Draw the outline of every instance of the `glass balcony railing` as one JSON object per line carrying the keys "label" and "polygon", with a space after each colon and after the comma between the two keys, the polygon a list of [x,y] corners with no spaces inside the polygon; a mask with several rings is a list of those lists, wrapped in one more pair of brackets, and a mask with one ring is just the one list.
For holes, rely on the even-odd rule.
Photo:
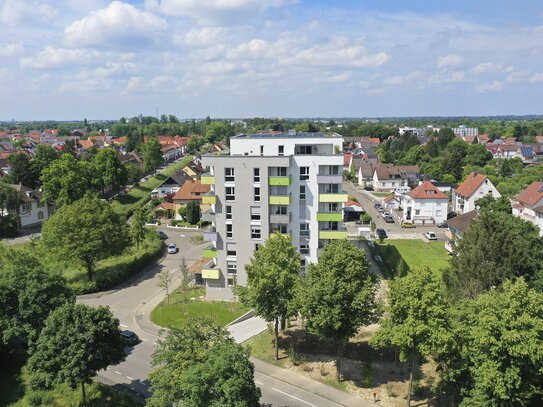
{"label": "glass balcony railing", "polygon": [[346,193],[320,193],[319,196],[319,202],[324,203],[343,203],[348,201],[348,194]]}
{"label": "glass balcony railing", "polygon": [[272,186],[287,186],[291,185],[291,176],[269,176],[268,181],[269,185]]}
{"label": "glass balcony railing", "polygon": [[201,177],[201,184],[208,185],[214,185],[215,183],[215,176],[210,173],[203,173]]}
{"label": "glass balcony railing", "polygon": [[220,273],[220,268],[215,264],[213,260],[212,260],[206,264],[202,269],[202,278],[210,280],[216,280],[220,279],[221,271]]}
{"label": "glass balcony railing", "polygon": [[319,239],[328,239],[337,240],[346,239],[347,237],[347,230],[320,230],[319,233]]}
{"label": "glass balcony railing", "polygon": [[343,220],[343,216],[341,212],[318,212],[317,215],[317,221],[322,222],[328,222],[330,221],[335,222],[339,222]]}
{"label": "glass balcony railing", "polygon": [[210,204],[208,205],[216,204],[217,202],[217,198],[216,194],[212,191],[207,193],[202,196],[202,204]]}

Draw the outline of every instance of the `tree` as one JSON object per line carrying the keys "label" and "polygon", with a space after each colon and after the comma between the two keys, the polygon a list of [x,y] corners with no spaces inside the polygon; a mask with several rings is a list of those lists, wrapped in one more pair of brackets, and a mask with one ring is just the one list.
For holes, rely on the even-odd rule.
{"label": "tree", "polygon": [[48,167],[51,163],[59,158],[57,153],[54,148],[46,144],[38,144],[34,151],[34,156],[32,160],[32,165],[35,173],[38,178],[38,182],[42,183],[39,179],[42,174],[44,169]]}
{"label": "tree", "polygon": [[468,145],[460,139],[455,139],[449,143],[447,147],[444,152],[443,156],[442,165],[444,173],[451,174],[456,180],[460,180],[462,175],[463,170],[462,166],[463,164],[463,160],[466,154],[466,150]]}
{"label": "tree", "polygon": [[501,284],[504,280],[522,276],[530,281],[541,268],[543,260],[543,242],[539,235],[538,228],[532,224],[506,213],[499,211],[487,211],[483,210],[471,224],[461,239],[457,241],[451,261],[450,269],[444,271],[444,280],[452,297],[457,298],[474,298],[484,291]]}
{"label": "tree", "polygon": [[104,192],[105,188],[108,188],[117,193],[121,187],[127,183],[127,173],[126,169],[120,160],[119,156],[115,150],[111,148],[104,148],[99,151],[94,158],[94,164],[99,175],[102,192]]}
{"label": "tree", "polygon": [[83,400],[86,404],[85,384],[90,383],[97,372],[111,364],[116,364],[126,359],[118,321],[107,307],[102,307],[95,308],[80,304],[66,303],[52,312],[45,321],[45,325],[36,343],[31,346],[28,364],[29,371],[36,377],[34,383],[39,382],[43,386],[48,387],[55,384],[66,383],[74,390],[81,383]]}
{"label": "tree", "polygon": [[466,154],[464,161],[466,165],[472,165],[476,166],[483,167],[492,159],[492,154],[488,151],[484,145],[476,144],[470,144],[472,145],[467,145]]}
{"label": "tree", "polygon": [[0,258],[0,330],[1,334],[0,341],[7,345],[11,340],[20,339],[31,344],[38,339],[40,332],[49,313],[66,302],[73,303],[75,299],[73,293],[67,287],[65,279],[59,274],[47,272],[34,254],[29,249],[5,249]]}
{"label": "tree", "polygon": [[143,172],[140,166],[132,163],[128,163],[125,165],[127,176],[127,182],[131,184],[138,182],[142,178]]}
{"label": "tree", "polygon": [[359,327],[375,322],[379,316],[379,308],[375,299],[376,285],[376,276],[369,272],[368,262],[365,251],[356,247],[350,242],[346,240],[339,240],[325,246],[317,264],[310,264],[307,274],[298,291],[298,306],[303,317],[306,318],[308,331],[322,337],[333,341],[336,349],[336,380],[340,379],[341,350],[344,343],[355,334]]}
{"label": "tree", "polygon": [[177,290],[181,295],[181,299],[182,303],[186,305],[188,302],[188,298],[190,289],[190,285],[192,281],[192,277],[189,273],[189,270],[187,266],[186,261],[184,255],[182,257],[179,269],[179,274],[180,282],[179,286]]}
{"label": "tree", "polygon": [[26,154],[21,153],[17,153],[12,155],[8,157],[12,171],[10,175],[11,183],[16,184],[21,184],[32,189],[36,188],[38,184],[38,176],[35,171],[30,160]]}
{"label": "tree", "polygon": [[135,210],[133,215],[131,219],[131,228],[130,230],[133,240],[136,244],[137,249],[139,250],[140,244],[144,241],[146,232],[146,226],[147,214],[143,207],[140,207]]}
{"label": "tree", "polygon": [[18,222],[17,218],[21,201],[21,197],[15,188],[3,183],[0,183],[0,236],[9,237],[17,233]]}
{"label": "tree", "polygon": [[254,308],[256,313],[268,322],[274,322],[275,342],[275,360],[278,360],[278,333],[279,321],[287,318],[295,312],[293,305],[295,297],[295,286],[299,283],[300,265],[300,257],[287,235],[273,234],[259,249],[254,252],[254,256],[245,267],[247,274],[247,287],[240,292],[241,300]]}
{"label": "tree", "polygon": [[476,207],[479,207],[479,211],[502,212],[508,214],[512,214],[512,209],[511,204],[507,198],[502,196],[496,199],[491,195],[487,195],[475,201]]}
{"label": "tree", "polygon": [[163,157],[161,149],[161,145],[156,137],[151,137],[144,145],[143,143],[142,151],[145,171],[153,170],[159,167],[163,162]]}
{"label": "tree", "polygon": [[168,270],[164,268],[158,273],[157,278],[157,284],[161,289],[165,290],[166,294],[167,304],[170,305],[170,287],[173,279],[173,275]]}
{"label": "tree", "polygon": [[449,306],[445,299],[445,290],[443,281],[427,268],[413,270],[404,277],[397,278],[390,282],[390,290],[388,294],[388,312],[381,322],[381,327],[371,340],[371,344],[377,347],[391,346],[400,350],[400,361],[409,363],[409,380],[407,400],[407,406],[410,406],[411,393],[413,377],[413,371],[423,357],[432,355],[448,335],[448,329],[447,313]]}
{"label": "tree", "polygon": [[127,237],[129,232],[126,223],[112,209],[110,204],[90,195],[86,196],[70,205],[63,206],[43,225],[42,234],[42,243],[53,256],[62,261],[72,259],[86,268],[88,280],[92,280],[94,268],[97,261],[111,256],[120,254],[126,247],[129,241]]}
{"label": "tree", "polygon": [[441,148],[445,148],[456,137],[453,130],[452,129],[448,127],[444,127],[439,130],[438,137],[438,144],[439,144]]}
{"label": "tree", "polygon": [[43,199],[47,201],[53,201],[59,206],[71,203],[81,198],[89,191],[96,191],[98,186],[98,181],[95,168],[93,164],[89,162],[79,161],[70,154],[63,154],[60,159],[56,160],[48,167],[44,169],[41,177],[44,193]]}
{"label": "tree", "polygon": [[198,202],[196,201],[190,201],[186,206],[186,218],[187,222],[191,224],[195,224],[199,222],[200,220],[200,206]]}
{"label": "tree", "polygon": [[248,352],[230,338],[225,328],[216,326],[207,318],[187,318],[181,328],[172,328],[164,340],[159,340],[157,348],[152,357],[152,363],[157,368],[151,373],[152,395],[146,403],[151,407],[183,404],[188,407],[209,406],[240,406],[255,407],[259,405],[260,391],[254,384],[254,367],[248,359]]}

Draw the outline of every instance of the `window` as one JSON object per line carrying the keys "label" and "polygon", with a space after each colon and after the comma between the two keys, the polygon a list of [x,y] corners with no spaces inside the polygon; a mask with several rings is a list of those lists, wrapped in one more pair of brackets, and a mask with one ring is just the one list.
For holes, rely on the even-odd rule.
{"label": "window", "polygon": [[306,244],[301,244],[300,247],[300,254],[309,254],[309,246]]}
{"label": "window", "polygon": [[339,166],[331,166],[330,165],[329,170],[330,175],[338,175],[339,173]]}
{"label": "window", "polygon": [[420,210],[418,209],[416,210],[415,211],[415,215],[420,215]]}
{"label": "window", "polygon": [[300,270],[302,274],[305,274],[306,268],[306,263],[305,259],[301,259],[300,262]]}
{"label": "window", "polygon": [[225,168],[225,182],[234,182],[235,180],[235,173],[234,168]]}
{"label": "window", "polygon": [[254,239],[261,239],[261,230],[260,226],[251,226],[251,238]]}
{"label": "window", "polygon": [[255,251],[257,251],[259,249],[260,245],[261,244],[255,244]]}
{"label": "window", "polygon": [[226,192],[226,201],[234,201],[235,199],[235,187],[227,187],[225,188]]}
{"label": "window", "polygon": [[286,234],[287,232],[287,225],[278,225],[272,229],[272,233],[277,233]]}
{"label": "window", "polygon": [[283,177],[287,176],[287,167],[277,167],[277,175],[279,176],[283,176]]}
{"label": "window", "polygon": [[254,168],[253,170],[254,176],[254,180],[253,178],[254,183],[259,183],[260,181],[260,168]]}
{"label": "window", "polygon": [[228,275],[236,275],[237,273],[237,262],[233,261],[227,261],[227,271]]}
{"label": "window", "polygon": [[263,156],[264,154],[264,147],[262,144],[260,147],[260,155]]}
{"label": "window", "polygon": [[227,252],[227,256],[236,256],[237,254],[237,248],[236,243],[227,243],[226,246]]}
{"label": "window", "polygon": [[303,237],[309,237],[310,234],[309,229],[309,224],[305,223],[301,223],[300,226],[300,236]]}
{"label": "window", "polygon": [[41,211],[39,212],[38,213],[38,219],[40,220],[44,218],[44,215],[42,211]]}
{"label": "window", "polygon": [[232,239],[233,237],[233,225],[231,224],[226,224],[226,234],[228,239]]}
{"label": "window", "polygon": [[279,156],[283,156],[284,154],[284,145],[279,145],[278,148],[278,154]]}
{"label": "window", "polygon": [[278,215],[286,215],[287,213],[287,207],[285,206],[278,206],[276,209],[275,214]]}
{"label": "window", "polygon": [[23,212],[27,212],[31,210],[31,203],[22,203],[21,206],[21,211]]}
{"label": "window", "polygon": [[232,206],[227,205],[225,211],[226,220],[232,220]]}
{"label": "window", "polygon": [[261,208],[259,207],[251,207],[251,220],[254,221],[260,221],[261,219]]}
{"label": "window", "polygon": [[337,212],[338,210],[338,203],[329,203],[328,206],[328,212]]}
{"label": "window", "polygon": [[306,198],[306,187],[304,186],[300,186],[300,200],[305,200]]}
{"label": "window", "polygon": [[300,167],[300,180],[309,180],[309,167],[305,166],[307,167]]}
{"label": "window", "polygon": [[437,218],[441,217],[442,213],[442,211],[440,210],[436,210],[436,217],[439,217]]}
{"label": "window", "polygon": [[303,155],[311,155],[312,153],[312,146],[299,146],[298,149],[298,154]]}
{"label": "window", "polygon": [[254,202],[260,202],[261,200],[260,191],[260,187],[254,187]]}
{"label": "window", "polygon": [[230,277],[227,281],[228,287],[232,287],[234,286],[234,282],[236,280],[232,278],[231,280]]}

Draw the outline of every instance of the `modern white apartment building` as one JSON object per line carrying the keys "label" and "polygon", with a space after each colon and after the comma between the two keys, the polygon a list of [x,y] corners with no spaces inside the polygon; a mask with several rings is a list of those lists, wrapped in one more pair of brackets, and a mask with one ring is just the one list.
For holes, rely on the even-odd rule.
{"label": "modern white apartment building", "polygon": [[460,127],[454,128],[452,129],[455,135],[463,138],[464,137],[468,136],[469,137],[473,137],[478,136],[478,128],[473,128],[467,127],[463,125],[458,126]]}
{"label": "modern white apartment building", "polygon": [[202,272],[208,298],[234,299],[232,288],[235,280],[241,285],[247,285],[245,267],[256,249],[273,233],[288,234],[300,253],[303,272],[308,263],[316,262],[321,248],[333,239],[344,239],[348,235],[342,224],[342,209],[349,196],[342,191],[342,138],[339,134],[299,133],[290,132],[281,134],[240,134],[230,139],[230,155],[208,155],[203,157],[203,165],[211,170],[200,178],[202,183],[211,185],[212,191],[204,196],[202,202],[211,205],[211,209],[203,213],[203,220],[211,221],[213,226],[204,233],[204,239],[212,243],[203,254],[211,260],[204,266]]}

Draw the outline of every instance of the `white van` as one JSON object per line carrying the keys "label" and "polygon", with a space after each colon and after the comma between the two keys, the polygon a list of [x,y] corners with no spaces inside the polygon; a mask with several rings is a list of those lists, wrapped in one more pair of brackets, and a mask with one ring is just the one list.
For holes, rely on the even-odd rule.
{"label": "white van", "polygon": [[394,191],[395,195],[402,195],[407,193],[411,191],[411,188],[408,186],[402,186],[400,187],[396,187]]}

